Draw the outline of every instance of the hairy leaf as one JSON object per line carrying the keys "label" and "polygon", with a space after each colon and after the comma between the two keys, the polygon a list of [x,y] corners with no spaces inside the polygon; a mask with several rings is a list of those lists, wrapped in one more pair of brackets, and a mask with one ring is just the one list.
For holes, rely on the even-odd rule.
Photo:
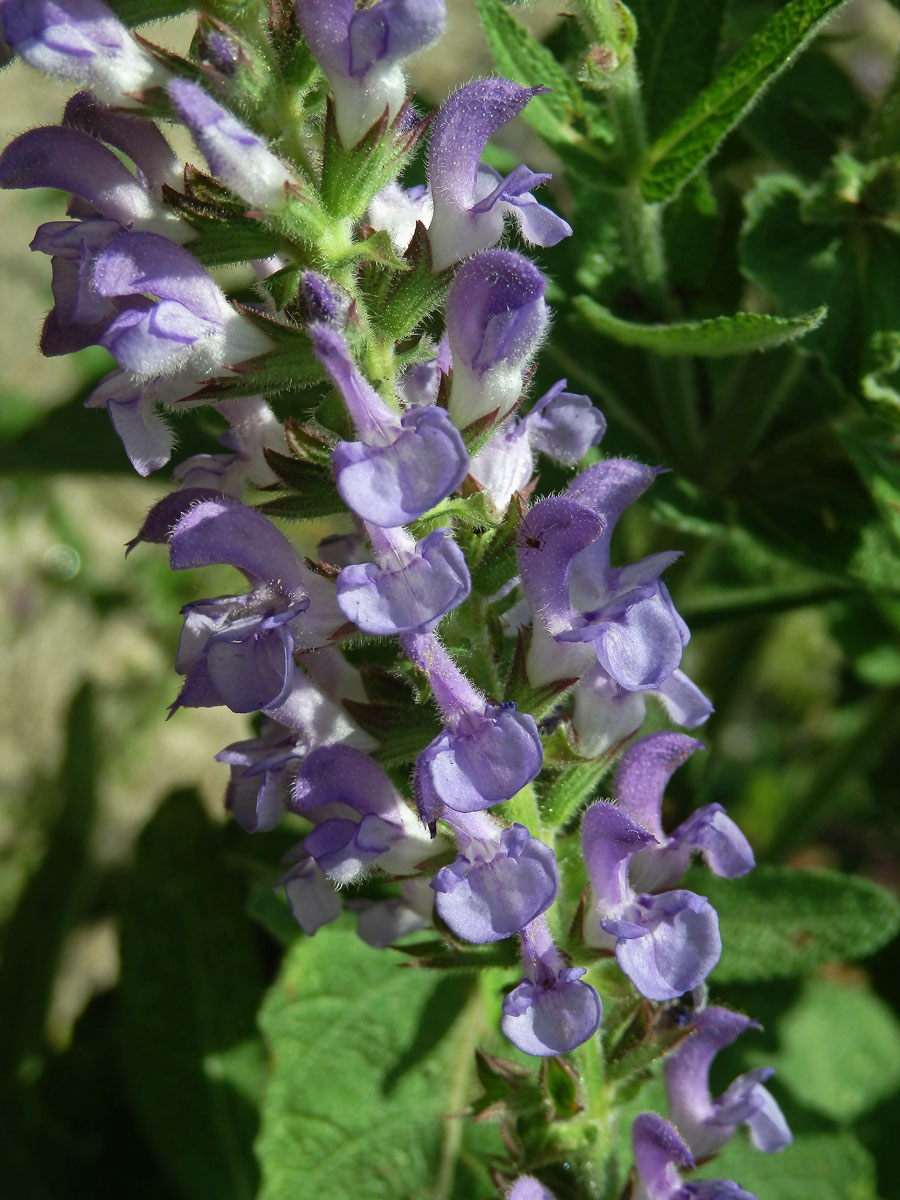
{"label": "hairy leaf", "polygon": [[845,0],[792,0],[777,12],[714,80],[657,139],[649,150],[642,180],[643,195],[649,203],[669,200],[716,150],[724,137],[741,119],[751,106]]}
{"label": "hairy leaf", "polygon": [[718,983],[749,982],[791,977],[825,962],[864,958],[892,939],[900,928],[900,904],[891,894],[867,880],[829,871],[797,870],[773,866],[759,866],[748,876],[734,880],[719,879],[699,869],[691,872],[684,886],[708,897],[719,916],[723,947],[722,957],[711,978]]}
{"label": "hairy leaf", "polygon": [[593,329],[623,344],[637,347],[664,355],[690,355],[702,357],[716,357],[767,350],[804,336],[819,326],[825,318],[827,310],[821,307],[797,317],[785,319],[761,314],[741,313],[699,321],[665,325],[642,325],[620,319],[604,307],[586,296],[578,296],[573,302],[576,309]]}
{"label": "hairy leaf", "polygon": [[261,1013],[261,1025],[271,1054],[272,1070],[263,1109],[262,1130],[257,1146],[263,1172],[262,1200],[295,1200],[299,1195],[338,1200],[351,1195],[357,1200],[424,1200],[437,1194],[468,1200],[488,1200],[496,1194],[486,1175],[486,1156],[499,1148],[499,1135],[488,1126],[472,1126],[453,1118],[477,1092],[474,1079],[474,1043],[484,1035],[480,1005],[471,1003],[473,981],[466,973],[437,978],[433,971],[398,969],[396,955],[367,947],[348,929],[333,925],[313,939],[300,939],[292,946]]}

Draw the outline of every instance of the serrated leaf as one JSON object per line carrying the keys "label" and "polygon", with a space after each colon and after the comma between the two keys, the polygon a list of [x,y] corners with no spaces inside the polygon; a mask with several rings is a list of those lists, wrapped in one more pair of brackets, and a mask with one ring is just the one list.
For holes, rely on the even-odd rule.
{"label": "serrated leaf", "polygon": [[499,0],[477,0],[477,5],[488,42],[500,75],[525,86],[543,86],[553,89],[548,94],[534,97],[522,112],[523,118],[550,143],[572,143],[581,139],[570,127],[571,116],[580,109],[580,97],[571,79],[549,50],[540,43],[529,30],[519,23]]}
{"label": "serrated leaf", "polygon": [[775,13],[763,27],[653,144],[648,152],[641,182],[644,198],[650,203],[667,201],[713,155],[724,137],[741,119],[753,104],[842,4],[846,0],[792,0],[784,8]]}
{"label": "serrated leaf", "polygon": [[135,1103],[146,1133],[185,1197],[206,1200],[212,1195],[250,1200],[256,1193],[258,1171],[251,1151],[257,1123],[255,1104],[262,1082],[264,1054],[255,1025],[255,1015],[264,984],[252,932],[244,917],[242,897],[222,865],[220,839],[193,792],[170,795],[141,836],[135,861],[128,872],[122,911],[122,977],[121,1044]]}
{"label": "serrated leaf", "polygon": [[639,34],[636,49],[641,79],[641,90],[649,136],[653,138],[682,111],[689,101],[709,83],[720,41],[727,0],[629,0],[628,6],[637,22]]}
{"label": "serrated leaf", "polygon": [[662,355],[687,355],[701,357],[717,357],[769,350],[803,337],[817,328],[826,317],[827,309],[823,306],[794,318],[781,318],[762,314],[740,313],[693,322],[649,326],[623,320],[587,296],[577,296],[573,302],[575,308],[592,329],[625,345],[637,347]]}
{"label": "serrated leaf", "polygon": [[524,509],[514,498],[508,506],[501,523],[480,536],[473,544],[469,560],[473,588],[480,594],[487,597],[494,595],[518,573],[516,550],[518,529]]}
{"label": "serrated leaf", "polygon": [[413,236],[403,258],[404,270],[389,276],[377,295],[377,303],[372,306],[372,319],[396,339],[408,336],[441,301],[449,285],[449,268],[435,275],[432,269],[432,254],[425,225],[417,221]]}
{"label": "serrated leaf", "polygon": [[[474,1045],[484,1028],[470,978],[463,974],[436,978],[431,971],[398,970],[396,955],[367,947],[348,929],[332,925],[312,939],[299,939],[288,953],[278,980],[271,990],[259,1018],[273,1061],[257,1148],[264,1176],[259,1200],[297,1200],[299,1196],[336,1200],[351,1195],[357,1200],[419,1200],[432,1195],[439,1172],[446,1180],[445,1196],[468,1200],[490,1200],[496,1193],[487,1176],[487,1159],[502,1148],[498,1131],[490,1125],[457,1124],[447,1117],[463,1111],[478,1089],[474,1079]],[[456,1161],[461,1153],[466,1159],[465,1179]]]}
{"label": "serrated leaf", "polygon": [[789,1089],[801,1104],[843,1125],[853,1122],[900,1086],[900,1022],[885,1002],[859,983],[816,978],[807,981],[801,994],[778,1024],[778,1049],[775,1055],[754,1051],[752,1062],[775,1067],[779,1084]]}
{"label": "serrated leaf", "polygon": [[892,939],[900,928],[900,904],[891,894],[868,880],[829,871],[798,870],[773,866],[760,866],[742,879],[723,880],[698,869],[689,873],[683,886],[707,897],[718,913],[723,945],[722,958],[710,977],[717,983],[750,982],[792,977],[823,963],[864,958]]}
{"label": "serrated leaf", "polygon": [[545,824],[554,827],[562,827],[575,818],[597,796],[600,783],[610,768],[609,758],[575,763],[567,766],[545,784],[541,783],[540,811]]}

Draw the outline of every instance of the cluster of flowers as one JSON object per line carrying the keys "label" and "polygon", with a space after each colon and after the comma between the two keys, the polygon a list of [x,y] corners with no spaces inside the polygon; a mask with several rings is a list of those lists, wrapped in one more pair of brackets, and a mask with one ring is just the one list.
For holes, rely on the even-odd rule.
{"label": "cluster of flowers", "polygon": [[[209,402],[209,381],[262,375],[280,329],[303,327],[316,370],[341,396],[352,435],[327,442],[336,491],[352,516],[354,533],[324,541],[312,566],[269,518],[241,501],[245,488],[277,484],[273,463],[287,447],[283,427],[261,394],[214,400],[230,425],[222,453],[197,455],[175,468],[176,490],[154,506],[135,541],[167,542],[173,570],[227,563],[245,575],[248,591],[189,603],[175,663],[184,681],[173,708],[224,705],[236,713],[263,713],[260,736],[229,745],[217,758],[231,767],[227,807],[248,832],[271,830],[287,810],[310,823],[281,882],[298,925],[309,935],[341,914],[341,889],[378,869],[400,883],[394,900],[355,900],[360,937],[378,947],[433,924],[475,945],[520,937],[523,978],[503,999],[502,1031],[521,1051],[541,1057],[566,1052],[587,1041],[601,1024],[601,999],[554,941],[546,918],[560,888],[555,851],[520,822],[510,824],[488,811],[520,794],[543,769],[543,736],[534,716],[482,693],[460,669],[436,632],[442,618],[466,602],[473,585],[466,555],[448,526],[416,538],[409,527],[463,487],[480,491],[497,516],[519,512],[516,565],[492,602],[510,634],[526,633],[528,684],[575,693],[568,719],[579,755],[607,755],[641,727],[647,693],[655,694],[675,723],[695,728],[712,708],[678,666],[689,635],[661,578],[676,552],[613,568],[609,546],[618,518],[651,484],[657,471],[626,459],[606,459],[577,474],[565,492],[525,508],[538,452],[572,467],[602,438],[606,423],[587,397],[570,394],[561,380],[521,418],[516,411],[549,316],[542,273],[523,255],[497,246],[511,217],[527,244],[552,247],[572,230],[531,194],[547,177],[521,165],[504,177],[481,161],[488,139],[541,91],[495,78],[469,83],[440,107],[431,127],[427,184],[405,189],[394,179],[366,198],[366,235],[383,230],[399,257],[425,253],[433,276],[449,283],[442,335],[373,386],[356,363],[372,323],[347,271],[321,269],[328,255],[292,258],[297,239],[284,238],[284,253],[254,263],[259,279],[297,265],[290,316],[270,298],[249,308],[231,303],[187,245],[197,233],[178,205],[184,174],[150,110],[186,125],[218,184],[241,204],[243,216],[276,233],[299,214],[304,228],[352,236],[352,220],[322,225],[309,176],[219,102],[242,63],[239,40],[221,26],[205,38],[203,71],[189,79],[145,50],[99,0],[0,0],[4,38],[28,63],[86,87],[67,104],[61,125],[24,132],[0,156],[0,186],[58,188],[72,194],[68,220],[41,225],[31,247],[51,256],[53,301],[40,342],[47,355],[101,344],[118,362],[87,403],[106,409],[136,470],[145,475],[169,462],[174,438],[160,410]],[[738,877],[754,866],[749,843],[719,805],[703,807],[670,834],[661,827],[662,793],[672,772],[701,744],[684,735],[659,732],[632,745],[618,767],[614,802],[595,801],[582,816],[582,848],[590,888],[579,936],[587,954],[611,953],[643,997],[666,1002],[700,987],[721,953],[717,916],[705,898],[675,886],[696,851],[719,876]],[[297,0],[295,18],[333,92],[328,115],[344,148],[368,138],[396,143],[425,130],[407,104],[403,60],[440,36],[444,0],[386,0],[356,12],[352,0]],[[666,1062],[673,1126],[648,1113],[634,1124],[639,1198],[745,1197],[728,1181],[682,1184],[675,1171],[715,1152],[743,1120],[762,1149],[778,1150],[791,1136],[758,1071],[741,1077],[716,1101],[708,1096],[711,1057],[752,1022],[722,1009],[699,1009],[690,1035]],[[372,755],[379,742],[350,715],[367,697],[362,674],[341,654],[340,642],[360,633],[396,643],[427,684],[442,718],[441,732],[417,755],[413,773],[414,810]],[[548,1194],[525,1176],[512,1189],[517,1200]]]}

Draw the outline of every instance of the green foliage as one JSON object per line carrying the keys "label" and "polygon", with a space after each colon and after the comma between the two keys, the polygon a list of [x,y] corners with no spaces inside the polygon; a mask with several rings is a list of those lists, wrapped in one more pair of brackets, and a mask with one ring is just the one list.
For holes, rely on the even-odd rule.
{"label": "green foliage", "polygon": [[500,1151],[499,1136],[487,1126],[477,1127],[453,1119],[474,1095],[474,1044],[483,1037],[482,1015],[468,974],[439,979],[430,971],[400,969],[391,953],[367,948],[348,928],[333,928],[326,937],[299,940],[288,952],[280,975],[269,994],[260,1018],[273,1066],[262,1110],[262,1128],[257,1148],[264,1172],[261,1200],[287,1200],[303,1193],[331,1200],[351,1194],[362,1200],[419,1200],[438,1195],[466,1200],[488,1200],[494,1193],[486,1174],[487,1155]]}
{"label": "green foliage", "polygon": [[149,21],[177,15],[193,8],[192,0],[108,0],[109,7],[128,25],[136,25]]}
{"label": "green foliage", "polygon": [[175,792],[165,802],[142,835],[127,881],[122,910],[122,979],[121,1046],[135,1102],[148,1136],[186,1199],[206,1200],[212,1193],[235,1200],[248,1200],[257,1193],[257,1169],[252,1152],[264,1058],[254,1018],[262,993],[262,971],[252,931],[243,920],[243,900],[223,866],[220,839],[191,792]]}
{"label": "green foliage", "polygon": [[778,1025],[779,1051],[766,1059],[776,1068],[779,1083],[789,1089],[798,1102],[842,1125],[848,1125],[900,1087],[900,1023],[889,1007],[856,979],[845,982],[815,977],[806,983],[798,999]]}
{"label": "green foliage", "polygon": [[900,905],[892,895],[867,880],[826,871],[802,871],[772,866],[758,866],[751,874],[735,881],[718,879],[698,870],[689,876],[685,886],[707,896],[719,914],[724,953],[711,978],[718,983],[746,982],[793,977],[823,963],[867,957],[893,938],[900,928]]}
{"label": "green foliage", "polygon": [[843,4],[845,0],[792,0],[769,20],[765,27],[736,55],[726,67],[655,140],[648,153],[641,184],[644,197],[649,202],[667,201],[713,155],[728,132],[736,126],[750,107],[833,13]]}
{"label": "green foliage", "polygon": [[587,296],[578,296],[573,302],[576,310],[592,329],[625,345],[639,347],[661,355],[692,355],[700,357],[719,357],[768,350],[805,336],[819,326],[826,317],[826,309],[822,307],[791,320],[751,313],[738,313],[730,317],[723,316],[702,321],[677,324],[648,326],[622,320]]}

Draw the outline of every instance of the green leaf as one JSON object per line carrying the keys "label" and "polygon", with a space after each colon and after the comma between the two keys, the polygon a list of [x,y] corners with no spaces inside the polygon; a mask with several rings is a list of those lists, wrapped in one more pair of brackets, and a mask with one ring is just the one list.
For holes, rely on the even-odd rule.
{"label": "green leaf", "polygon": [[346,699],[343,703],[352,718],[367,732],[378,739],[381,744],[373,757],[384,766],[400,765],[411,762],[440,732],[441,726],[429,708],[398,704],[372,704]]}
{"label": "green leaf", "polygon": [[741,119],[766,88],[846,0],[792,0],[783,9],[779,10],[747,44],[653,144],[648,153],[641,184],[644,197],[649,203],[667,201],[714,154],[723,138]]}
{"label": "green leaf", "polygon": [[186,1199],[209,1200],[209,1196],[247,1200],[256,1195],[258,1173],[251,1148],[257,1125],[256,1103],[265,1062],[254,1019],[263,987],[261,967],[240,892],[222,866],[220,837],[205,816],[195,793],[180,792],[169,797],[142,834],[134,864],[129,868],[122,912],[122,1050],[138,1111],[147,1133]]}
{"label": "green leaf", "polygon": [[193,7],[192,0],[107,0],[109,6],[123,22],[131,26],[158,19],[178,15]]}
{"label": "green leaf", "polygon": [[639,34],[636,48],[641,80],[641,91],[650,138],[655,138],[710,81],[720,41],[727,0],[629,0],[629,7],[637,22]]}
{"label": "green leaf", "polygon": [[[799,998],[778,1024],[779,1049],[776,1055],[766,1054],[766,1065],[775,1066],[778,1080],[805,1106],[841,1124],[849,1124],[900,1087],[900,1024],[891,1009],[867,988],[855,984],[815,978],[807,982]],[[763,1066],[761,1051],[753,1057]]]}
{"label": "green leaf", "polygon": [[700,321],[666,325],[641,325],[615,317],[609,310],[586,296],[577,296],[572,303],[591,328],[623,344],[649,350],[660,355],[689,355],[701,357],[716,357],[769,350],[804,336],[818,327],[825,318],[827,310],[821,307],[797,317],[787,319],[752,313],[739,313]]}
{"label": "green leaf", "polygon": [[346,506],[338,494],[330,466],[291,457],[266,448],[264,454],[268,465],[291,491],[257,506],[260,511],[268,515],[300,520],[309,520],[346,511]]}
{"label": "green leaf", "polygon": [[571,79],[554,57],[526,28],[517,21],[499,0],[477,0],[477,5],[490,48],[501,76],[525,86],[543,86],[553,89],[548,94],[534,97],[523,111],[523,118],[550,143],[571,143],[579,141],[580,137],[570,126],[572,115],[581,108],[579,93]]}
{"label": "green leaf", "polygon": [[264,1177],[259,1200],[295,1200],[302,1195],[327,1200],[427,1200],[439,1196],[461,1200],[491,1200],[496,1194],[487,1176],[488,1157],[502,1148],[496,1128],[454,1120],[478,1091],[474,1078],[474,1044],[487,1032],[471,976],[461,972],[445,977],[426,970],[399,970],[395,955],[367,947],[347,928],[332,925],[313,939],[300,939],[292,947],[259,1017],[273,1062],[257,1148]]}
{"label": "green leaf", "polygon": [[798,870],[773,866],[760,866],[741,879],[721,880],[697,868],[689,874],[684,886],[707,897],[718,912],[724,953],[711,978],[718,983],[751,982],[792,977],[826,962],[864,958],[892,939],[900,928],[900,904],[891,894],[867,880],[829,871]]}
{"label": "green leaf", "polygon": [[869,1153],[856,1138],[848,1134],[804,1134],[796,1138],[794,1144],[776,1155],[764,1154],[752,1146],[748,1139],[737,1136],[711,1161],[690,1178],[727,1178],[736,1180],[747,1190],[767,1200],[856,1200],[876,1200],[874,1163]]}

